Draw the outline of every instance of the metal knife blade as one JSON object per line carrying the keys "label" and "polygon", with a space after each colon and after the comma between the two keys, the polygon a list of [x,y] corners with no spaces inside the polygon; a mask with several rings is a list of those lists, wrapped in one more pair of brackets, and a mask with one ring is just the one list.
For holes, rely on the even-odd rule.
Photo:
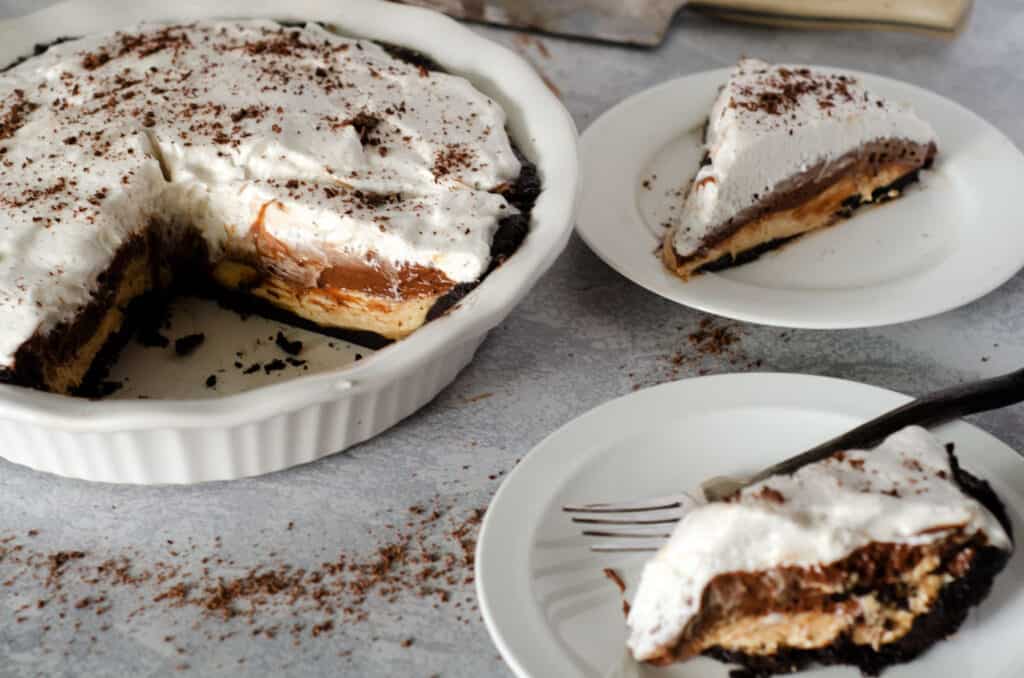
{"label": "metal knife blade", "polygon": [[879,28],[919,30],[947,35],[956,31],[967,14],[972,0],[798,0],[400,0],[406,3],[437,9],[459,18],[541,32],[646,46],[655,46],[661,43],[674,16],[682,6],[689,5],[697,10],[733,20],[807,28]]}
{"label": "metal knife blade", "polygon": [[674,14],[685,4],[687,0],[402,0],[406,3],[437,9],[455,17],[469,20],[502,25],[548,33],[630,44],[653,46],[661,43]]}

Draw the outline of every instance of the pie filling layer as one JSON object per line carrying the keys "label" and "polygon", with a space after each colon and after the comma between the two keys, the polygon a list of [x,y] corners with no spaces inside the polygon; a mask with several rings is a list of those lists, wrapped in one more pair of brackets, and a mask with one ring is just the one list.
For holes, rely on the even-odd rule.
{"label": "pie filling layer", "polygon": [[231,21],[172,26],[146,25],[113,34],[63,42],[0,73],[0,374],[0,379],[63,393],[77,391],[125,339],[137,316],[152,315],[147,307],[181,291],[249,301],[255,309],[374,345],[404,337],[451,307],[520,246],[540,187],[535,168],[511,145],[503,110],[464,79],[443,73],[433,62],[408,50],[344,38],[315,25],[292,27],[265,21]]}

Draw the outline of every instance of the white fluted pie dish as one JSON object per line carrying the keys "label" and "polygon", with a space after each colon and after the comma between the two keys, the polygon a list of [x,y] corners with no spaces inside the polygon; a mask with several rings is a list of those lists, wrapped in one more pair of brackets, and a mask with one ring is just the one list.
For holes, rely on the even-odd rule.
{"label": "white fluted pie dish", "polygon": [[[468,364],[489,330],[502,321],[562,251],[571,231],[578,190],[576,130],[568,113],[527,62],[442,15],[426,10],[372,0],[300,0],[283,7],[278,2],[229,0],[214,7],[198,2],[144,2],[68,2],[31,15],[0,23],[0,64],[8,63],[57,38],[105,31],[147,20],[180,22],[210,18],[268,18],[283,21],[318,21],[343,34],[397,44],[431,56],[448,71],[466,77],[505,109],[514,141],[538,167],[544,189],[532,212],[530,232],[520,249],[447,315],[430,323],[407,338],[354,362],[334,356],[311,372],[292,371],[287,377],[263,379],[247,390],[223,396],[194,379],[158,398],[78,399],[0,384],[0,457],[43,471],[97,481],[140,483],[192,483],[264,474],[338,452],[384,431],[426,404]],[[129,361],[141,380],[147,371],[174,370],[174,364],[148,370]],[[214,338],[237,330],[205,328]],[[256,322],[251,332],[267,329]]]}

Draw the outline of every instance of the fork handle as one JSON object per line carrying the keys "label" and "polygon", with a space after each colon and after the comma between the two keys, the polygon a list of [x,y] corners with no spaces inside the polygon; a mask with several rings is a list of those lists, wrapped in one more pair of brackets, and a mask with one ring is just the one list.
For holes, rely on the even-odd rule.
{"label": "fork handle", "polygon": [[1024,368],[1002,376],[958,385],[935,392],[888,412],[820,445],[758,473],[749,482],[758,482],[774,475],[790,474],[806,465],[822,460],[841,450],[850,449],[863,449],[875,446],[888,436],[908,426],[917,425],[928,427],[972,414],[998,409],[1024,401]]}

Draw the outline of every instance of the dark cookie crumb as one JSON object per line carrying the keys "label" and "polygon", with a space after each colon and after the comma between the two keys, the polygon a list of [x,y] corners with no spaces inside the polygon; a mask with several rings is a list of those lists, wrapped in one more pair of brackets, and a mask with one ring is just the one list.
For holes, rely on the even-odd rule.
{"label": "dark cookie crumb", "polygon": [[263,367],[264,372],[267,374],[278,371],[284,370],[287,366],[285,362],[278,359],[273,360],[273,361],[266,363]]}
{"label": "dark cookie crumb", "polygon": [[178,356],[187,356],[194,352],[205,340],[205,334],[201,333],[195,333],[176,339],[174,345],[174,350]]}
{"label": "dark cookie crumb", "polygon": [[165,348],[169,346],[170,340],[160,332],[158,328],[144,328],[140,329],[136,336],[137,342],[141,345],[148,348]]}
{"label": "dark cookie crumb", "polygon": [[298,340],[290,340],[280,331],[278,331],[275,340],[276,345],[284,352],[292,356],[296,356],[300,354],[303,348],[303,342]]}

